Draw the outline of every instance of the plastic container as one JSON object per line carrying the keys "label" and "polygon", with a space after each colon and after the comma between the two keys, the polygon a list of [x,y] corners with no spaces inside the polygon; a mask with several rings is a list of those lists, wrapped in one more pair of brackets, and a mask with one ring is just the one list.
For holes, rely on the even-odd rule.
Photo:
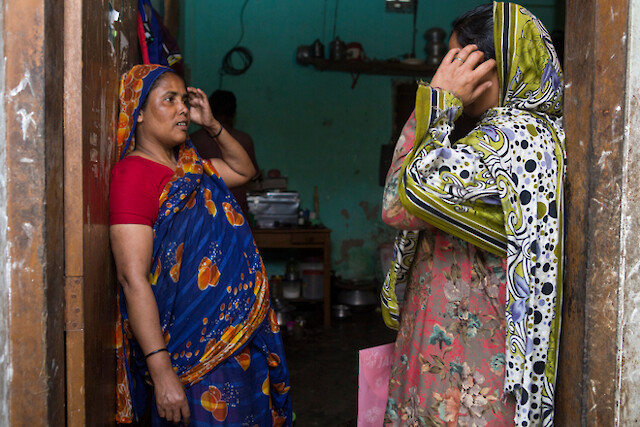
{"label": "plastic container", "polygon": [[319,300],[323,299],[324,291],[324,277],[323,262],[315,259],[309,259],[300,263],[300,270],[303,284],[302,297],[315,300]]}
{"label": "plastic container", "polygon": [[282,294],[285,299],[293,299],[300,298],[301,290],[301,280],[282,280]]}

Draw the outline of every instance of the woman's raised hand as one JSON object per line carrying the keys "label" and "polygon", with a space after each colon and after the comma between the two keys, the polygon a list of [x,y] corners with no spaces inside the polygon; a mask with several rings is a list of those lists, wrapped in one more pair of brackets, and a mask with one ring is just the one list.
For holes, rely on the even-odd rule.
{"label": "woman's raised hand", "polygon": [[476,44],[468,45],[461,49],[455,48],[451,49],[446,55],[442,61],[430,83],[431,87],[447,90],[451,92],[461,100],[464,106],[472,103],[494,83],[486,79],[489,75],[496,67],[496,61],[492,59],[483,62],[484,54],[478,50]]}
{"label": "woman's raised hand", "polygon": [[187,92],[189,96],[190,110],[190,118],[193,123],[206,127],[211,127],[217,124],[215,119],[212,114],[208,99],[205,93],[200,89],[192,87],[188,87]]}

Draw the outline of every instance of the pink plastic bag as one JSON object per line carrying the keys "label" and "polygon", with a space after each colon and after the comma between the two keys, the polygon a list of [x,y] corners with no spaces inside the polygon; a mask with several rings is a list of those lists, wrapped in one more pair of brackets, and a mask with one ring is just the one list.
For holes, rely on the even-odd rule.
{"label": "pink plastic bag", "polygon": [[363,349],[359,351],[358,408],[357,427],[379,427],[383,425],[384,415],[387,402],[388,386],[393,359],[394,343]]}

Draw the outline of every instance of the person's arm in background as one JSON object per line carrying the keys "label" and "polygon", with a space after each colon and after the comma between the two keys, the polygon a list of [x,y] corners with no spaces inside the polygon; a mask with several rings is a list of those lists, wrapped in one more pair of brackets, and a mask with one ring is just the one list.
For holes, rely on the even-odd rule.
{"label": "person's arm in background", "polygon": [[416,126],[415,111],[411,115],[404,126],[395,148],[391,165],[386,178],[383,196],[382,219],[385,224],[398,229],[409,230],[419,230],[431,227],[429,223],[421,220],[405,210],[399,197],[398,188],[399,178],[401,171],[402,163],[413,147],[415,135],[415,124]]}
{"label": "person's arm in background", "polygon": [[[115,260],[118,280],[124,292],[130,324],[134,335],[145,355],[166,347],[160,322],[156,300],[148,280],[153,244],[153,230],[149,225],[133,224],[117,224],[110,227],[111,244]],[[177,423],[181,421],[188,426],[190,413],[183,385],[173,370],[169,353],[164,350],[153,354],[146,359],[147,366],[152,379],[159,415],[171,422]]]}
{"label": "person's arm in background", "polygon": [[205,130],[215,141],[220,149],[221,155],[220,159],[209,159],[229,189],[243,184],[249,181],[256,173],[255,169],[249,156],[246,151],[234,137],[227,131],[222,126],[212,115],[210,106],[207,98],[203,91],[192,87],[188,87],[191,120],[195,123],[202,126]]}
{"label": "person's arm in background", "polygon": [[247,139],[245,144],[242,144],[247,152],[256,171],[255,175],[250,180],[254,180],[258,178],[260,174],[260,170],[258,164],[255,154],[254,143],[250,135],[245,133]]}

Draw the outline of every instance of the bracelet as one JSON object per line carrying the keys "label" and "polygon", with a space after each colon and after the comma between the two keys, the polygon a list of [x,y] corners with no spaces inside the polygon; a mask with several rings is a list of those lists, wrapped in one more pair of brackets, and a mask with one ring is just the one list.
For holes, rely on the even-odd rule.
{"label": "bracelet", "polygon": [[165,350],[168,354],[169,352],[167,348],[160,348],[158,349],[153,351],[144,356],[144,358],[145,360],[149,358],[151,356],[160,352],[164,352]]}
{"label": "bracelet", "polygon": [[214,137],[214,139],[218,137],[221,133],[224,128],[221,124],[221,126],[220,129],[217,134],[212,136],[213,139]]}

